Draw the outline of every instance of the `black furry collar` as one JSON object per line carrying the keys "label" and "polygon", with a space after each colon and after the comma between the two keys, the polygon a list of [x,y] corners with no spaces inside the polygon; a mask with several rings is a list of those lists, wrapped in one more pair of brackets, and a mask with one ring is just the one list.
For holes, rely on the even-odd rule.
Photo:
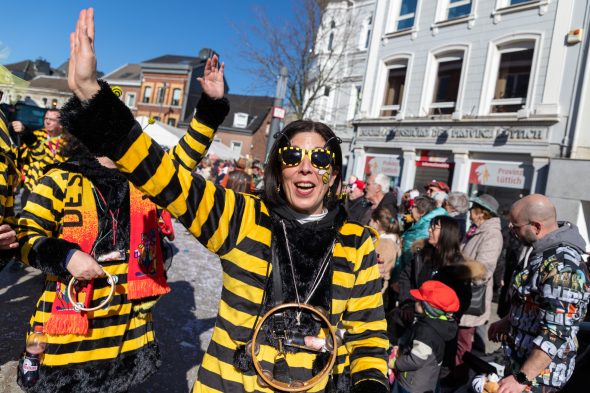
{"label": "black furry collar", "polygon": [[129,185],[127,179],[116,169],[108,168],[100,164],[96,158],[82,155],[76,155],[64,162],[56,165],[57,168],[70,172],[79,173],[91,181],[93,184],[101,193],[107,201],[109,208],[114,209],[120,208],[126,200]]}

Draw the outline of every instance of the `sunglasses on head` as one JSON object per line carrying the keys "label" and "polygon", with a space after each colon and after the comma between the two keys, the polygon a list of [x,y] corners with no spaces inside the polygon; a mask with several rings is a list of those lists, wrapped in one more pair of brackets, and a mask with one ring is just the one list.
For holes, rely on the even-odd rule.
{"label": "sunglasses on head", "polygon": [[320,169],[325,169],[330,167],[335,156],[331,151],[325,148],[304,149],[304,148],[290,146],[286,146],[279,149],[279,154],[281,158],[282,164],[288,167],[298,166],[307,154],[313,167]]}

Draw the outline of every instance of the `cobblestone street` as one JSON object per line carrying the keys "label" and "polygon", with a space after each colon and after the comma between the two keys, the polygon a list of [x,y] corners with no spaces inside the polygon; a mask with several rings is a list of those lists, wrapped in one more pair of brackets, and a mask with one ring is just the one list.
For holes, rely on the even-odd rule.
{"label": "cobblestone street", "polygon": [[[142,385],[135,388],[132,393],[168,392],[178,393],[189,392],[196,378],[198,367],[209,342],[214,324],[221,287],[221,271],[218,258],[205,249],[179,224],[175,223],[176,238],[173,243],[175,250],[174,260],[168,274],[172,292],[160,300],[154,312],[156,336],[160,344],[163,364],[158,373]],[[0,306],[2,310],[2,319],[0,326],[0,393],[16,393],[21,391],[16,382],[16,369],[19,357],[24,346],[24,335],[27,329],[29,319],[42,287],[42,275],[38,270],[12,262],[0,272]]]}

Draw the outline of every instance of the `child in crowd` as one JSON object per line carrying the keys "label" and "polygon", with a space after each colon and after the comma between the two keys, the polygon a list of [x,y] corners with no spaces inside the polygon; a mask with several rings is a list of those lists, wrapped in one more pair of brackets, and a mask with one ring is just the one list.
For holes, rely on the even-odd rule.
{"label": "child in crowd", "polygon": [[407,334],[400,339],[399,347],[393,347],[395,380],[392,389],[392,393],[422,393],[435,391],[445,350],[446,343],[454,339],[457,333],[457,323],[452,314],[459,310],[459,300],[454,290],[439,281],[430,280],[423,283],[422,287],[410,291],[411,295],[419,301],[415,303],[417,317]]}

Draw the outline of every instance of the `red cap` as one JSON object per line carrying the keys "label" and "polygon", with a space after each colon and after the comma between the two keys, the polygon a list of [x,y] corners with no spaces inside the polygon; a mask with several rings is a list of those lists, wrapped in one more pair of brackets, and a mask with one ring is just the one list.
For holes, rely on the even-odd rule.
{"label": "red cap", "polygon": [[352,188],[356,187],[362,191],[364,190],[366,185],[364,181],[358,179],[353,182],[349,184]]}
{"label": "red cap", "polygon": [[448,193],[450,192],[450,188],[445,182],[434,180],[433,180],[423,186],[425,187],[423,188],[427,189],[431,187],[436,187],[445,192]]}
{"label": "red cap", "polygon": [[455,312],[459,310],[460,302],[454,290],[440,281],[430,280],[423,283],[419,289],[410,290],[410,294],[415,298],[429,303],[434,308],[447,312]]}

